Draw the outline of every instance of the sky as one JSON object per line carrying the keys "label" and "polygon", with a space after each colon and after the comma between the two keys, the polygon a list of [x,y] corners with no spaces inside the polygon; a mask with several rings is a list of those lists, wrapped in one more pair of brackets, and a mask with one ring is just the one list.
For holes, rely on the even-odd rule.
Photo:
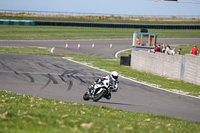
{"label": "sky", "polygon": [[[182,16],[187,15],[191,16],[195,15],[200,17],[200,0],[182,0],[179,2],[190,2],[188,3],[166,2],[157,0],[157,2],[156,2],[152,0],[122,0],[124,1],[118,0],[0,0],[0,9],[15,10],[23,10],[44,11],[48,11],[69,12],[94,13],[106,14],[135,15],[165,15],[176,16],[180,15]],[[199,4],[190,3],[191,1],[194,2],[198,2]]]}

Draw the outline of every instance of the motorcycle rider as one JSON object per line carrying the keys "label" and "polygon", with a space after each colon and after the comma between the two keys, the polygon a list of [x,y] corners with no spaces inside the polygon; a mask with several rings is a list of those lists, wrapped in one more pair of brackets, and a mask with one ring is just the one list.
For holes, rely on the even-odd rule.
{"label": "motorcycle rider", "polygon": [[[112,71],[114,72],[111,72],[111,74],[96,80],[93,85],[90,86],[89,91],[94,93],[91,94],[94,95],[95,93],[94,85],[100,83],[104,83],[102,81],[106,80],[111,81],[109,80],[113,80],[115,84],[114,83],[114,88],[111,89],[112,92],[117,92],[119,84],[118,77],[118,73],[116,71]],[[109,93],[104,97],[109,100],[111,97],[111,93]]]}

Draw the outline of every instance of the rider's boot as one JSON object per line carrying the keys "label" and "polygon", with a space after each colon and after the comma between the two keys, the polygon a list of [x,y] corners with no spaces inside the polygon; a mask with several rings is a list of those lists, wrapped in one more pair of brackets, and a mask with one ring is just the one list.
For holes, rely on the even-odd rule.
{"label": "rider's boot", "polygon": [[111,98],[111,93],[109,93],[104,97],[108,100],[112,99]]}

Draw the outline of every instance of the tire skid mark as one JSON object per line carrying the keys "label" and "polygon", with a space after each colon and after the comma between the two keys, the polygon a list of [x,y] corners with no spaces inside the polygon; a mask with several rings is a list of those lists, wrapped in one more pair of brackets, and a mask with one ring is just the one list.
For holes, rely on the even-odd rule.
{"label": "tire skid mark", "polygon": [[[63,67],[59,65],[55,64],[51,64],[57,68],[64,70],[65,71],[61,74],[52,74],[48,73],[32,72],[18,72],[14,70],[13,69],[2,62],[0,60],[0,66],[1,64],[4,69],[9,70],[4,72],[14,73],[14,75],[13,76],[18,79],[28,82],[35,83],[36,80],[33,75],[38,74],[36,75],[40,75],[46,78],[47,78],[46,83],[45,82],[41,89],[43,89],[47,87],[51,82],[54,84],[59,84],[59,83],[63,82],[64,83],[67,85],[67,91],[70,91],[72,89],[73,85],[73,80],[77,80],[80,81],[79,85],[84,84],[91,84],[95,77],[97,77],[93,74],[92,73],[92,77],[87,77],[87,78],[84,76],[88,74],[82,69],[83,70],[67,70]],[[47,69],[51,69],[45,65],[44,64],[39,62],[40,63],[36,63],[40,66]],[[59,82],[56,76],[58,76],[60,78],[61,82]]]}
{"label": "tire skid mark", "polygon": [[62,81],[66,83],[65,79],[60,75],[58,75]]}
{"label": "tire skid mark", "polygon": [[71,74],[72,75],[77,74],[77,71],[71,70],[66,70],[60,75],[65,77],[65,75],[69,76],[69,78]]}
{"label": "tire skid mark", "polygon": [[50,74],[44,75],[46,74],[41,74],[44,76],[48,78],[49,78],[49,81],[50,79],[53,83],[54,84],[58,84],[57,80]]}
{"label": "tire skid mark", "polygon": [[67,90],[71,90],[71,89],[73,85],[73,81],[71,80],[65,80],[61,75],[57,75],[59,76],[61,80],[67,84],[68,84],[68,86]]}
{"label": "tire skid mark", "polygon": [[42,74],[42,76],[47,77],[49,79],[45,85],[40,89],[42,89],[46,88],[50,83],[52,80],[53,84],[58,84],[57,80],[50,74]]}
{"label": "tire skid mark", "polygon": [[39,62],[38,65],[44,68],[50,69],[50,68],[43,64]]}
{"label": "tire skid mark", "polygon": [[14,70],[8,66],[4,64],[4,63],[0,61],[0,63],[4,68],[10,70],[8,71],[12,71],[17,75],[21,75],[18,73]]}
{"label": "tire skid mark", "polygon": [[52,64],[54,67],[59,68],[65,70],[66,70],[66,69],[56,64]]}
{"label": "tire skid mark", "polygon": [[26,81],[26,79],[22,76],[24,75],[30,79],[30,82],[34,82],[34,80],[30,75],[26,74],[21,75],[21,74],[11,68],[3,63],[3,62],[0,61],[0,64],[6,69],[16,74],[13,76],[18,79],[20,79],[24,81]]}
{"label": "tire skid mark", "polygon": [[71,89],[73,85],[73,83],[70,79],[68,82],[69,85],[67,89],[68,91],[71,90]]}
{"label": "tire skid mark", "polygon": [[[46,88],[51,82],[52,80],[53,84],[59,84],[57,80],[50,74],[42,74],[43,76],[48,78],[48,80],[46,84],[40,89],[42,89]],[[67,90],[71,90],[71,89],[73,85],[73,81],[71,80],[66,80],[62,75],[58,75],[58,76],[62,81],[68,85]]]}
{"label": "tire skid mark", "polygon": [[[65,77],[66,74],[68,78],[72,78],[80,81],[80,84],[84,84],[89,83],[91,82],[86,81],[81,78],[81,76],[74,75],[77,74],[83,74],[83,76],[84,78],[85,76],[84,75],[86,75],[86,72],[85,74],[83,70],[77,71],[71,70],[67,70],[60,75]],[[81,72],[83,73],[80,73]]]}
{"label": "tire skid mark", "polygon": [[86,83],[86,81],[85,81],[81,78],[78,76],[76,76],[78,80],[79,79],[81,82],[82,83]]}
{"label": "tire skid mark", "polygon": [[24,66],[28,66],[29,68],[30,69],[36,71],[40,71],[36,68],[32,67],[33,64],[34,66],[35,62],[34,65],[33,62],[23,62],[24,64]]}
{"label": "tire skid mark", "polygon": [[50,84],[51,80],[49,79],[45,85],[41,88],[41,90],[45,88]]}
{"label": "tire skid mark", "polygon": [[34,83],[35,81],[35,79],[30,75],[32,74],[26,73],[22,74],[29,78],[31,83]]}

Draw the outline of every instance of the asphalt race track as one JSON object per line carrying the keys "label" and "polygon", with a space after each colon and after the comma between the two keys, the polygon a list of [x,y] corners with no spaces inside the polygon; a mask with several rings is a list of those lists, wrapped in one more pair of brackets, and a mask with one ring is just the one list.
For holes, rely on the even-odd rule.
{"label": "asphalt race track", "polygon": [[[120,83],[120,87],[117,93],[112,93],[112,97],[111,100],[102,99],[98,102],[86,101],[82,99],[83,94],[87,91],[87,87],[97,78],[108,74],[108,73],[100,71],[60,57],[43,56],[35,55],[7,54],[0,53],[0,89],[5,90],[12,91],[16,93],[30,95],[44,98],[57,99],[69,102],[75,102],[103,106],[107,106],[135,112],[146,112],[161,115],[169,116],[190,121],[200,121],[200,98],[196,98],[177,94],[151,87],[120,77],[119,79]],[[67,41],[69,45],[69,49],[64,49],[66,41],[1,41],[0,42],[0,46],[35,46],[39,47],[41,46],[50,48],[55,47],[54,52],[58,52],[84,54],[113,57],[116,52],[120,50],[130,48],[131,44],[131,40],[127,39],[121,40],[93,40]],[[81,48],[77,50],[77,43],[81,43]],[[91,49],[91,43],[95,43],[95,48]],[[109,43],[113,43],[113,48],[109,49]],[[105,52],[109,51],[109,53]]]}
{"label": "asphalt race track", "polygon": [[[43,40],[45,41],[0,41],[0,46],[22,46],[26,47],[30,46],[41,47],[46,47],[51,48],[55,47],[54,52],[61,53],[76,54],[91,55],[107,57],[114,57],[115,55],[118,51],[131,48],[132,44],[132,39],[108,39],[106,40],[61,40],[47,41]],[[200,42],[200,38],[169,38],[163,39],[161,38],[157,40],[157,43],[163,43],[172,45],[181,44],[199,44]],[[79,43],[80,44],[81,48],[77,50],[77,47]],[[96,48],[92,49],[92,45],[94,42],[95,47]],[[68,46],[68,49],[65,48],[67,42]],[[110,48],[110,44],[112,44],[112,49]]]}

